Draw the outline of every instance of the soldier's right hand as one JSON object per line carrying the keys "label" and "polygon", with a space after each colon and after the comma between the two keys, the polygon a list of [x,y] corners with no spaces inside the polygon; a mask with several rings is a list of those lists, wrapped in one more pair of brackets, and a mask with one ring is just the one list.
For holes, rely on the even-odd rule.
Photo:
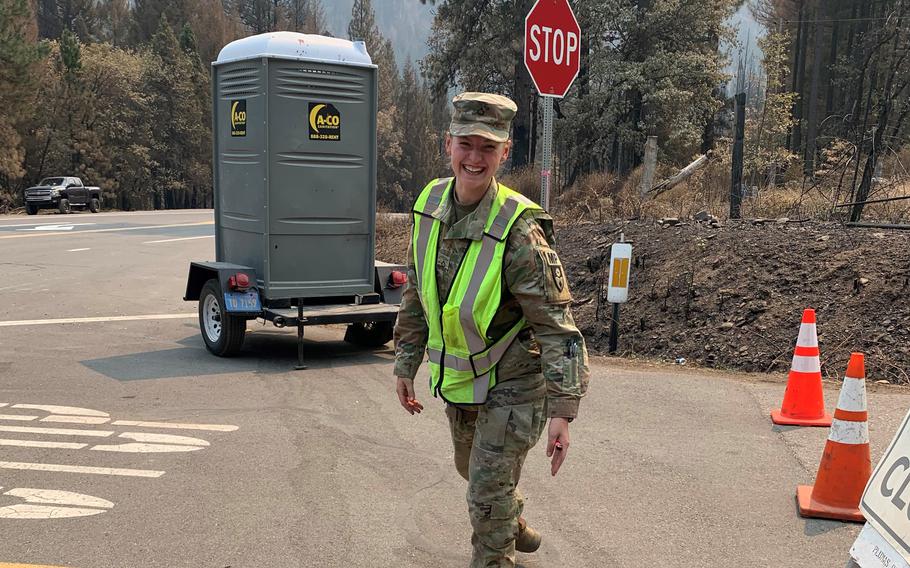
{"label": "soldier's right hand", "polygon": [[423,409],[423,405],[414,397],[414,388],[413,379],[400,377],[397,377],[397,382],[396,389],[400,404],[408,412],[412,415],[416,413],[420,413]]}

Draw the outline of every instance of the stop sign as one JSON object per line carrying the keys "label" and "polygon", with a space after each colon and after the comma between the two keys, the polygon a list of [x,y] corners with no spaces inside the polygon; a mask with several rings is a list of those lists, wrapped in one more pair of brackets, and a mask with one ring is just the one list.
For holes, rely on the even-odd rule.
{"label": "stop sign", "polygon": [[567,0],[537,0],[525,19],[524,62],[540,95],[560,98],[564,97],[579,71],[580,65],[580,51],[581,29]]}

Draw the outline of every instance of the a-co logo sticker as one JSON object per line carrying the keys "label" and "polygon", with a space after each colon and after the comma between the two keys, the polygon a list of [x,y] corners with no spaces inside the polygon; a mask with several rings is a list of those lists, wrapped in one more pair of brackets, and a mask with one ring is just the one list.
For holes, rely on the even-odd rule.
{"label": "a-co logo sticker", "polygon": [[231,137],[246,136],[247,117],[246,104],[246,100],[237,100],[231,102],[230,114],[231,130]]}
{"label": "a-co logo sticker", "polygon": [[341,114],[333,105],[321,103],[309,103],[309,140],[332,141],[340,141],[341,137]]}

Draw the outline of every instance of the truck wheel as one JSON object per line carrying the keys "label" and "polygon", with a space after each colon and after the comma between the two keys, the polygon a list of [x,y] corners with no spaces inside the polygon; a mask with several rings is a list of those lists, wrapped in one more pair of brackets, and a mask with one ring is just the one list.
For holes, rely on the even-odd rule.
{"label": "truck wheel", "polygon": [[100,208],[100,203],[99,199],[96,198],[92,198],[89,205],[89,209],[91,213],[95,213],[99,212]]}
{"label": "truck wheel", "polygon": [[198,309],[200,330],[207,349],[212,353],[221,357],[231,357],[239,353],[245,337],[246,327],[246,319],[227,313],[224,308],[224,297],[218,279],[211,279],[206,282],[201,291]]}
{"label": "truck wheel", "polygon": [[58,203],[58,209],[59,213],[63,214],[67,214],[71,212],[71,207],[68,199],[61,198]]}
{"label": "truck wheel", "polygon": [[350,324],[346,331],[344,339],[346,342],[365,347],[381,347],[390,341],[393,336],[393,322],[387,321],[380,322],[361,322]]}
{"label": "truck wheel", "polygon": [[39,209],[37,205],[31,204],[26,204],[26,211],[28,215],[35,215],[37,214]]}

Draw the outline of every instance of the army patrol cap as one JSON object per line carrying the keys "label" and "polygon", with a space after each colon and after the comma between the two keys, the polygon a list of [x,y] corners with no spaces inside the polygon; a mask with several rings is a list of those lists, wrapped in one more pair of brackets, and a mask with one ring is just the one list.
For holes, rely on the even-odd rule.
{"label": "army patrol cap", "polygon": [[489,93],[465,92],[453,98],[454,113],[451,122],[449,132],[451,136],[469,136],[476,135],[498,142],[506,142],[509,138],[511,121],[517,111],[517,105],[507,97]]}

